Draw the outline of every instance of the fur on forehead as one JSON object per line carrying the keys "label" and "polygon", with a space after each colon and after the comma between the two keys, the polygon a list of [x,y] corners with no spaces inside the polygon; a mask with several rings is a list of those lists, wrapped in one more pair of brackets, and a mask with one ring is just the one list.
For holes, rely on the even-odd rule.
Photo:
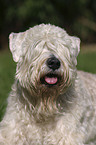
{"label": "fur on forehead", "polygon": [[50,41],[50,43],[53,39],[56,42],[57,41],[68,48],[70,53],[70,55],[72,59],[74,64],[76,65],[77,63],[76,58],[80,50],[80,39],[76,37],[69,36],[64,29],[63,29],[59,27],[53,26],[55,25],[45,24],[40,24],[42,25],[33,26],[35,27],[31,28],[28,30],[24,32],[18,33],[11,33],[9,37],[10,49],[12,53],[14,61],[17,62],[21,59],[23,55],[24,56],[29,46],[30,47],[35,47],[39,42],[43,41],[47,42],[45,41]]}

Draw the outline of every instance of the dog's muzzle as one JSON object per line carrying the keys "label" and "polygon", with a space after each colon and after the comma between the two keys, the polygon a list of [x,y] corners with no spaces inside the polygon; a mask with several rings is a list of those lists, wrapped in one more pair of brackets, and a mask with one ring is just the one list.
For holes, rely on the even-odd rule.
{"label": "dog's muzzle", "polygon": [[57,85],[60,81],[61,78],[60,75],[59,76],[56,72],[57,69],[57,72],[60,67],[60,65],[61,65],[59,60],[54,56],[53,56],[49,58],[48,58],[46,62],[46,64],[50,71],[51,72],[47,74],[41,78],[41,83],[47,85],[48,86],[52,86]]}

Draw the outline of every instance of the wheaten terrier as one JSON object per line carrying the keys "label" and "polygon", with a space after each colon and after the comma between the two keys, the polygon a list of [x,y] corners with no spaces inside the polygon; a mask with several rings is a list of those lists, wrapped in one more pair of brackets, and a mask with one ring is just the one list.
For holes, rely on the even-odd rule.
{"label": "wheaten terrier", "polygon": [[0,145],[86,145],[96,145],[96,75],[91,74],[76,70],[77,60],[77,56],[79,52],[80,42],[79,38],[70,36],[62,29],[58,27],[51,25],[43,25],[36,26],[22,33],[12,33],[10,36],[10,48],[13,55],[14,62],[17,62],[16,74],[15,81],[12,87],[12,90],[9,96],[8,100],[8,104],[5,115],[0,125]]}

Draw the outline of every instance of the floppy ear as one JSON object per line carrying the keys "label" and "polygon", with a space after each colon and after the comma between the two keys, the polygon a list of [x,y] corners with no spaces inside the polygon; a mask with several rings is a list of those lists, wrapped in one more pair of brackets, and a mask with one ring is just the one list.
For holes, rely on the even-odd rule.
{"label": "floppy ear", "polygon": [[9,43],[10,49],[12,53],[13,57],[13,60],[16,62],[18,62],[20,58],[21,55],[22,57],[22,50],[23,52],[21,45],[22,47],[22,43],[24,40],[25,32],[21,32],[23,33],[11,33],[9,36]]}
{"label": "floppy ear", "polygon": [[72,58],[73,63],[76,65],[77,65],[77,57],[80,51],[80,39],[76,37],[70,37],[71,41],[70,53]]}

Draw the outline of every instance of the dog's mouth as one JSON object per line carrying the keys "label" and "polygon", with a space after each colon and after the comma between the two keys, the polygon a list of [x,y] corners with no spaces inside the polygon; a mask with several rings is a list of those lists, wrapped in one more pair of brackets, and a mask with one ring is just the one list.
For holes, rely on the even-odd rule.
{"label": "dog's mouth", "polygon": [[52,86],[57,85],[60,81],[61,77],[59,75],[50,73],[42,77],[41,78],[40,80],[42,84],[44,84],[48,86]]}

